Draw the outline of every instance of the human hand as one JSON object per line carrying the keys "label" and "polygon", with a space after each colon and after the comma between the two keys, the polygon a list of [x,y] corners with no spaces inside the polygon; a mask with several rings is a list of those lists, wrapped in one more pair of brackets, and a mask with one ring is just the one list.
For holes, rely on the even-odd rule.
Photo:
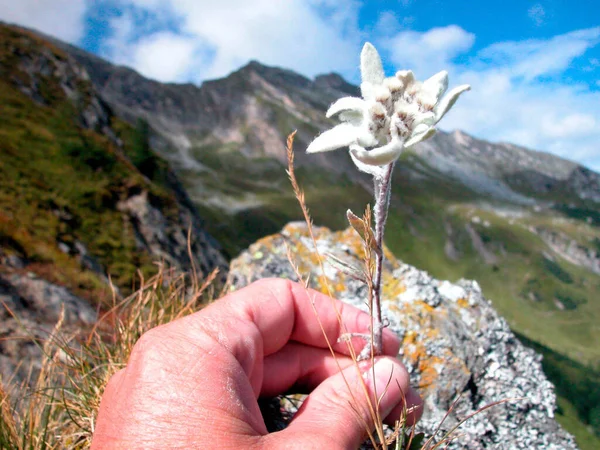
{"label": "human hand", "polygon": [[[374,428],[361,376],[374,399],[373,374],[368,361],[359,362],[360,375],[349,355],[346,343],[337,343],[341,331],[331,298],[288,281],[271,279],[260,281],[217,301],[199,312],[151,330],[143,335],[133,348],[127,367],[114,375],[106,387],[101,403],[91,449],[183,449],[206,448],[238,449],[265,448],[282,449],[307,448],[356,449],[365,438],[366,426]],[[376,359],[374,370],[378,397],[387,388],[379,403],[380,414],[392,425],[400,416],[406,399],[407,407],[418,406],[410,415],[409,423],[419,419],[421,400],[410,387],[406,370],[395,357],[383,356]],[[275,396],[293,387],[305,387],[311,392],[288,427],[280,432],[268,433],[257,403],[258,396]],[[367,315],[351,306],[335,301],[348,332],[368,333],[371,318]],[[401,342],[390,330],[384,330],[384,353],[396,356]],[[323,328],[336,353],[337,362],[331,354],[311,305],[313,301]],[[353,338],[353,346],[358,354],[365,342]]]}

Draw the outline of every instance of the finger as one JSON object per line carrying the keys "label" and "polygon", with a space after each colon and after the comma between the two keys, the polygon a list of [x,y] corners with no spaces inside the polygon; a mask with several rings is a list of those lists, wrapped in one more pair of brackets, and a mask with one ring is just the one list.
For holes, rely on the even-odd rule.
{"label": "finger", "polygon": [[111,403],[118,397],[124,374],[125,369],[121,369],[113,374],[106,385],[102,396],[102,400]]}
{"label": "finger", "polygon": [[424,409],[424,402],[416,391],[411,387],[407,392],[403,392],[403,401],[399,403],[385,419],[384,422],[393,427],[395,426],[396,422],[400,418],[404,418],[406,426],[410,427],[418,422],[422,416]]}
{"label": "finger", "polygon": [[[222,354],[223,350],[237,361],[249,379],[256,397],[261,391],[263,376],[263,358],[276,352],[291,340],[319,348],[327,348],[328,341],[338,353],[349,354],[348,343],[337,343],[338,338],[345,332],[368,333],[371,320],[369,315],[351,306],[287,280],[269,279],[256,282],[241,290],[226,296],[199,312],[152,330],[153,339],[146,339],[153,342],[161,342],[163,348],[170,342],[176,342],[180,353],[185,353],[188,361],[198,361],[205,354]],[[399,339],[389,330],[384,330],[384,352],[396,355],[400,345]],[[357,353],[366,344],[360,339],[353,339],[351,343]],[[193,370],[201,370],[196,363]]]}
{"label": "finger", "polygon": [[319,349],[295,342],[290,342],[277,352],[265,358],[262,389],[259,395],[264,396],[276,396],[294,387],[296,393],[310,392],[326,379],[351,365],[353,361],[350,357],[338,354],[334,357],[329,349]]}
{"label": "finger", "polygon": [[[328,378],[311,393],[305,401],[288,428],[280,433],[293,442],[301,442],[305,448],[311,448],[318,443],[323,448],[357,448],[367,435],[367,430],[374,429],[375,411],[390,421],[399,419],[391,415],[396,411],[400,411],[399,406],[406,397],[401,393],[409,391],[409,377],[403,365],[395,358],[383,357],[376,360],[374,368],[369,368],[367,362],[359,363],[360,371],[354,366],[348,367],[341,372]],[[326,447],[323,443],[329,443]]]}
{"label": "finger", "polygon": [[[343,303],[318,292],[287,280],[265,279],[254,283],[239,291],[229,295],[203,310],[197,319],[218,326],[240,326],[245,329],[250,325],[256,328],[262,337],[264,356],[269,355],[279,350],[290,340],[321,348],[327,348],[329,342],[337,353],[350,354],[345,342],[337,342],[342,333],[349,332],[370,334],[371,316],[354,307]],[[396,355],[400,346],[399,338],[388,329],[384,329],[383,350],[385,354]],[[235,333],[228,344],[233,346],[240,343],[244,348],[247,341],[242,333]],[[365,344],[363,339],[356,338],[351,340],[355,351],[359,352]],[[187,320],[196,320],[193,314]]]}
{"label": "finger", "polygon": [[[261,395],[266,397],[275,396],[294,388],[294,393],[302,393],[312,391],[324,381],[355,363],[350,357],[339,355],[333,356],[329,350],[323,349],[318,349],[297,343],[291,342],[278,352],[266,358],[264,362],[264,374]],[[401,401],[385,419],[385,423],[393,427],[400,416],[404,417],[406,425],[411,426],[421,418],[423,411],[423,400],[413,388],[409,388],[408,391],[401,391]]]}
{"label": "finger", "polygon": [[[120,393],[123,378],[126,370],[122,369],[112,375],[105,387],[101,400],[100,406],[98,410],[98,417],[96,421],[96,428],[94,432],[95,435],[104,435],[110,431],[113,424],[106,418],[112,413],[110,405],[118,405],[122,393]],[[95,448],[93,444],[91,448]]]}

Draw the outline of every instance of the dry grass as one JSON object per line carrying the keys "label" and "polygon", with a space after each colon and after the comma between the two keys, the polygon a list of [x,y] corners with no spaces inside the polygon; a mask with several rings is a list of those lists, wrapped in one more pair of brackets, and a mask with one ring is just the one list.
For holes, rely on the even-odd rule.
{"label": "dry grass", "polygon": [[[215,296],[213,282],[217,275],[216,270],[201,282],[194,276],[188,276],[160,267],[158,273],[148,280],[141,280],[141,288],[123,301],[115,302],[113,307],[104,313],[93,330],[86,335],[66,333],[61,319],[45,343],[35,343],[42,347],[45,358],[38,376],[31,378],[19,386],[10,386],[5,390],[0,386],[0,448],[8,450],[57,449],[86,449],[90,447],[96,416],[104,388],[110,377],[124,366],[134,345],[142,334],[150,329],[199,310]],[[8,390],[18,395],[9,395]]]}

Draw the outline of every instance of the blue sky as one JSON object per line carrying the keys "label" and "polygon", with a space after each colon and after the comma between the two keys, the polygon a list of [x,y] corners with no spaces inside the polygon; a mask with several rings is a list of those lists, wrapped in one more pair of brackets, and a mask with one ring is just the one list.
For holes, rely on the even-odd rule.
{"label": "blue sky", "polygon": [[472,88],[440,125],[445,130],[459,129],[488,140],[509,142],[553,153],[580,162],[600,172],[600,0],[507,0],[503,1],[413,0],[8,0],[0,0],[0,19],[32,27],[73,43],[114,62],[132,67],[146,76],[162,81],[200,83],[206,79],[224,76],[253,59],[269,64],[289,68],[311,77],[320,73],[337,71],[354,83],[359,82],[358,57],[363,42],[370,41],[379,49],[390,74],[399,69],[413,69],[419,78],[425,78],[442,69],[449,70],[451,85],[470,83]]}

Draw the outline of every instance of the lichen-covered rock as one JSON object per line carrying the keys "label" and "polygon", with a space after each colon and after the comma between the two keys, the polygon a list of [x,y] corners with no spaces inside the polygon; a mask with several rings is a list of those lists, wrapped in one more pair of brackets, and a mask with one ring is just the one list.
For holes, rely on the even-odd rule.
{"label": "lichen-covered rock", "polygon": [[[477,282],[462,280],[455,284],[434,279],[426,273],[399,261],[386,251],[387,260],[384,268],[383,309],[390,328],[403,339],[400,355],[410,374],[413,385],[417,386],[425,401],[426,411],[417,429],[430,437],[443,420],[438,436],[442,437],[462,419],[491,403],[512,399],[475,415],[459,428],[459,437],[448,448],[489,449],[577,449],[573,438],[561,428],[554,418],[555,398],[553,387],[542,372],[540,356],[520,343],[504,321],[483,296]],[[238,289],[258,279],[271,276],[298,279],[287,258],[288,247],[303,277],[310,277],[312,287],[366,310],[367,287],[337,270],[325,258],[324,273],[320,269],[319,261],[305,224],[291,223],[280,234],[261,239],[231,263],[229,281],[233,289]],[[360,240],[352,230],[333,233],[325,228],[314,228],[320,255],[332,254],[359,267],[364,254]]]}

